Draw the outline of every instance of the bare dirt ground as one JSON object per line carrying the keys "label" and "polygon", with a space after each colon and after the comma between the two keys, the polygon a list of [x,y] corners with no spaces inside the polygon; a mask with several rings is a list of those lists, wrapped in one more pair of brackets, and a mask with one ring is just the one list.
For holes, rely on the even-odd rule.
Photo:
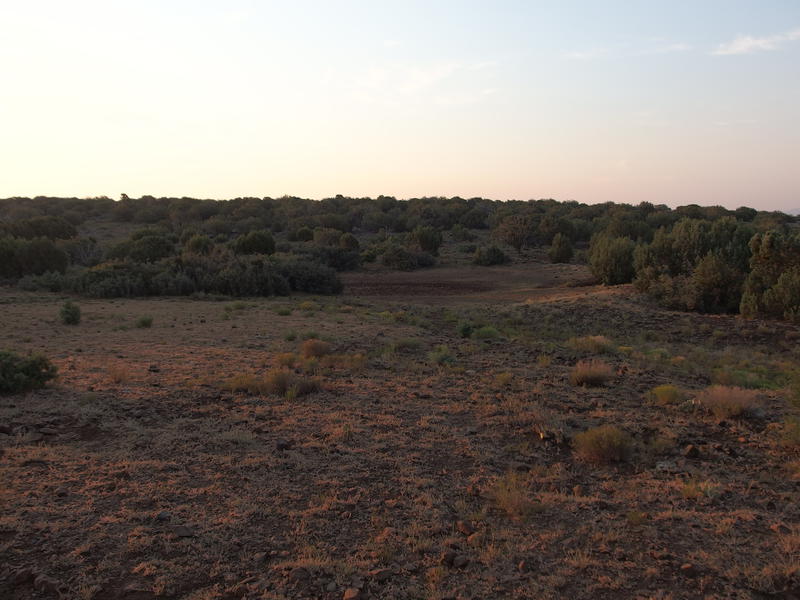
{"label": "bare dirt ground", "polygon": [[[583,287],[585,270],[532,263],[520,267],[435,269],[410,274],[348,275],[343,297],[221,301],[185,299],[79,300],[84,316],[79,326],[62,325],[57,313],[64,298],[0,289],[2,346],[19,351],[44,351],[60,367],[60,379],[44,390],[0,398],[0,597],[12,600],[39,598],[326,598],[800,598],[800,471],[796,447],[786,444],[784,419],[795,414],[781,376],[798,366],[797,329],[786,325],[668,312],[649,305],[628,288]],[[337,354],[364,360],[304,361],[294,369],[319,381],[322,389],[304,397],[230,391],[226,383],[235,375],[263,376],[310,337],[328,340]],[[692,396],[714,381],[730,380],[756,387],[760,406],[748,419],[717,419],[695,406]],[[632,436],[634,452],[626,462],[601,466],[581,460],[571,448],[575,434],[611,422]],[[568,379],[576,361],[598,357],[612,367],[613,377],[599,388],[575,387]],[[647,395],[658,384],[675,384],[687,393],[684,401],[662,406]],[[600,354],[577,349],[571,337],[602,334],[614,343]],[[461,337],[463,322],[485,327],[481,336]],[[150,328],[135,327],[141,316],[153,317]]]}

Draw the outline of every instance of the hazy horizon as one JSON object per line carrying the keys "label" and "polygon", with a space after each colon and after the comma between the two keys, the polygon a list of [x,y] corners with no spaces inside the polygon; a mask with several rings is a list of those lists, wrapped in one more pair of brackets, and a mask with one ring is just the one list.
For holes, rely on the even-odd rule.
{"label": "hazy horizon", "polygon": [[473,2],[237,2],[5,2],[0,5],[0,74],[5,85],[0,101],[0,196],[158,196],[211,198],[300,196],[484,197],[494,199],[554,198],[563,201],[717,205],[787,211],[800,209],[800,76],[800,4],[793,2],[644,2],[484,3]]}

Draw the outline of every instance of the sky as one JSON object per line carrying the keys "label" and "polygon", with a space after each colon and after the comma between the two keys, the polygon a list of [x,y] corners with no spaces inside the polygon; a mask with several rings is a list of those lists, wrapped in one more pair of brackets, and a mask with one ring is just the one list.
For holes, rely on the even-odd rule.
{"label": "sky", "polygon": [[301,196],[479,196],[496,199],[551,198],[576,201],[747,206],[772,210],[800,209],[800,3],[796,0],[549,1],[341,0],[316,1],[194,0],[82,1],[0,0],[0,196],[184,196],[210,198]]}

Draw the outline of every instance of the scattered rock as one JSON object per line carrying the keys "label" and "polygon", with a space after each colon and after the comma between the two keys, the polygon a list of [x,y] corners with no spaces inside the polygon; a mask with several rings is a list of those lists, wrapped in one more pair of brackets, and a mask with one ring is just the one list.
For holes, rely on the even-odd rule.
{"label": "scattered rock", "polygon": [[472,535],[475,531],[474,527],[470,523],[466,521],[458,521],[456,524],[456,529],[461,533],[466,536]]}
{"label": "scattered rock", "polygon": [[361,591],[356,588],[347,588],[344,592],[342,599],[345,600],[359,600],[362,598]]}
{"label": "scattered rock", "polygon": [[464,555],[458,555],[453,559],[452,566],[460,569],[466,567],[469,563],[469,559]]}
{"label": "scattered rock", "polygon": [[308,570],[303,567],[295,567],[289,572],[288,577],[289,581],[294,582],[300,582],[308,580],[310,578],[310,574]]}
{"label": "scattered rock", "polygon": [[393,574],[390,569],[381,568],[383,569],[376,569],[369,572],[368,574],[372,579],[376,581],[381,582],[388,580]]}
{"label": "scattered rock", "polygon": [[695,459],[700,456],[700,452],[697,446],[693,445],[694,444],[690,444],[685,447],[683,451],[683,455],[687,458],[691,459]]}
{"label": "scattered rock", "polygon": [[177,525],[179,526],[174,527],[173,532],[177,537],[184,538],[194,537],[195,533],[193,529],[187,526],[181,525]]}

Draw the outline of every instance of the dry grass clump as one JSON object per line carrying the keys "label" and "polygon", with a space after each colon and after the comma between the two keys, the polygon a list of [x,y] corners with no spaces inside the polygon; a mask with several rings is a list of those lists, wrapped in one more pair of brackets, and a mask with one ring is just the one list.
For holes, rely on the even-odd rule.
{"label": "dry grass clump", "polygon": [[575,452],[578,457],[589,462],[600,464],[619,462],[627,459],[631,452],[633,443],[629,435],[612,425],[603,425],[586,431],[576,435],[573,442]]}
{"label": "dry grass clump", "polygon": [[332,350],[331,344],[327,342],[314,338],[306,340],[302,345],[301,349],[302,353],[305,358],[319,358],[330,354]]}
{"label": "dry grass clump", "polygon": [[758,391],[729,386],[713,385],[697,395],[695,399],[696,403],[712,413],[717,419],[736,418],[745,418],[752,415],[758,404]]}
{"label": "dry grass clump", "polygon": [[528,495],[527,478],[518,472],[510,471],[502,477],[498,478],[490,490],[489,495],[496,505],[511,518],[515,520],[522,520],[541,509],[541,503],[531,500]]}
{"label": "dry grass clump", "polygon": [[113,365],[108,368],[108,375],[110,379],[113,383],[119,384],[128,382],[130,379],[130,372],[128,368],[124,365]]}
{"label": "dry grass clump", "polygon": [[330,354],[321,358],[320,365],[326,368],[336,368],[351,371],[358,371],[363,370],[367,362],[366,356],[362,353],[357,353],[353,354]]}
{"label": "dry grass clump", "polygon": [[651,399],[656,403],[663,406],[677,404],[681,402],[685,399],[685,393],[679,388],[670,384],[665,384],[654,387],[648,394]]}
{"label": "dry grass clump", "polygon": [[613,371],[612,367],[603,361],[594,360],[588,361],[581,361],[577,363],[570,374],[569,379],[570,383],[574,385],[593,387],[601,386],[609,380],[613,378]]}
{"label": "dry grass clump", "polygon": [[616,348],[611,340],[604,336],[599,335],[594,336],[574,337],[569,340],[568,344],[576,350],[596,354],[610,353],[614,352]]}
{"label": "dry grass clump", "polygon": [[305,396],[318,390],[320,385],[318,380],[302,376],[285,369],[272,369],[262,377],[251,374],[238,374],[229,379],[224,386],[228,390],[236,392],[246,392],[252,394],[272,394],[285,396],[293,398]]}
{"label": "dry grass clump", "polygon": [[299,361],[299,357],[295,353],[289,352],[287,353],[283,353],[276,355],[276,361],[277,365],[281,367],[293,368],[297,365]]}
{"label": "dry grass clump", "polygon": [[783,445],[789,448],[800,448],[800,418],[796,417],[789,417],[784,420],[782,440]]}

